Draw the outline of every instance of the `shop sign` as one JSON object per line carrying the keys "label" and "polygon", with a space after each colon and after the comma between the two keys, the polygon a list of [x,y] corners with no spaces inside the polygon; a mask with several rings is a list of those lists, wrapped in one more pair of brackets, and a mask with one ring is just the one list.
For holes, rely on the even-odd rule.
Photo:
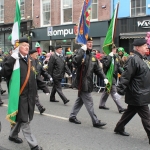
{"label": "shop sign", "polygon": [[74,34],[73,29],[74,28],[70,29],[63,29],[53,30],[53,28],[52,27],[48,27],[47,30],[48,31],[47,35],[50,36],[60,36],[61,35],[65,37],[68,35],[73,35]]}
{"label": "shop sign", "polygon": [[0,32],[5,32],[13,30],[12,29],[12,27],[1,27],[0,30]]}
{"label": "shop sign", "polygon": [[150,20],[142,20],[144,21],[139,21],[137,22],[138,26],[138,27],[145,28],[150,28]]}

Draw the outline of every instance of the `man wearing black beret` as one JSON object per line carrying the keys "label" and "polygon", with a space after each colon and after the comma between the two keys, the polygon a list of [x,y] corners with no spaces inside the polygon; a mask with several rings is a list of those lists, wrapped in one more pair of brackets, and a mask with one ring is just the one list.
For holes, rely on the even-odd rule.
{"label": "man wearing black beret", "polygon": [[55,49],[55,53],[51,56],[49,61],[48,64],[48,72],[51,76],[53,79],[53,86],[50,97],[50,102],[60,102],[56,100],[55,97],[56,92],[58,93],[62,100],[64,104],[68,103],[69,101],[64,94],[63,94],[61,85],[61,81],[64,77],[65,72],[71,77],[72,77],[71,72],[68,67],[62,55],[62,48],[59,44]]}
{"label": "man wearing black beret", "polygon": [[149,109],[148,104],[150,104],[150,79],[149,81],[150,75],[150,66],[149,62],[145,59],[145,54],[148,50],[147,40],[143,39],[138,39],[133,42],[134,50],[134,54],[131,55],[128,59],[124,67],[124,71],[120,79],[119,83],[117,87],[117,91],[116,96],[120,99],[122,95],[125,95],[125,101],[128,105],[127,110],[126,110],[117,124],[114,130],[114,132],[115,132],[124,136],[129,136],[129,134],[125,132],[125,125],[134,117],[137,112],[140,117],[141,117],[142,123],[145,130],[149,139],[149,145],[150,143],[150,113]]}
{"label": "man wearing black beret", "polygon": [[[17,59],[19,59],[20,69],[20,92],[18,93],[19,99],[19,103],[14,103],[14,105],[17,104],[18,109],[16,113],[16,119],[15,121],[11,121],[12,125],[11,132],[10,130],[9,140],[11,141],[19,144],[23,142],[23,140],[22,139],[18,137],[20,130],[21,129],[31,149],[32,150],[42,150],[42,149],[38,144],[35,137],[34,136],[31,132],[30,127],[30,122],[33,118],[34,112],[35,103],[35,99],[37,92],[37,84],[40,89],[43,89],[44,93],[49,93],[49,89],[48,91],[46,85],[42,80],[41,78],[37,73],[36,75],[35,63],[33,59],[28,55],[29,51],[29,46],[28,39],[26,38],[22,38],[16,43],[15,47],[19,46],[19,52],[14,51],[10,57],[5,62],[1,71],[0,70],[0,75],[1,75],[7,79],[9,83],[13,81],[9,81],[12,80],[11,76],[13,71],[14,65]],[[12,103],[16,100],[14,100],[8,101]],[[11,93],[12,92],[10,88],[9,93]]]}

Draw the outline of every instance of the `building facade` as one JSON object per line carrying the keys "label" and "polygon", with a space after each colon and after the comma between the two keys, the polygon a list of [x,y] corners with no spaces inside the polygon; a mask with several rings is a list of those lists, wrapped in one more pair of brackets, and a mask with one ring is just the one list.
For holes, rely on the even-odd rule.
{"label": "building facade", "polygon": [[[16,0],[0,0],[0,33],[0,48],[4,51],[9,51],[11,48],[11,43],[8,39],[12,31],[12,27],[14,22],[15,10]],[[21,0],[21,18],[20,35],[21,37],[26,36],[28,36],[29,33],[31,28],[32,28],[32,0]]]}
{"label": "building facade", "polygon": [[[119,46],[123,46],[128,53],[133,48],[132,44],[134,40],[134,39],[141,38],[145,38],[147,32],[150,32],[150,1],[148,0],[129,0],[123,1],[125,0],[120,0],[120,4],[118,14],[118,18],[116,30],[116,37],[115,41],[118,47]],[[118,1],[117,0],[113,0],[112,2],[111,0],[111,9],[112,11]]]}
{"label": "building facade", "polygon": [[[79,19],[83,3],[83,1],[79,0],[33,0],[33,25],[34,29],[32,31],[32,47],[34,47],[36,42],[39,42],[42,50],[48,51],[52,49],[57,45],[62,45],[63,49],[64,50],[68,48],[70,48],[72,51],[80,46],[80,45],[76,44],[75,42],[75,38],[77,30],[77,24],[79,23]],[[102,45],[107,32],[108,27],[111,14],[111,0],[92,0],[91,21],[90,34],[93,38],[94,48],[100,50],[102,50]]]}

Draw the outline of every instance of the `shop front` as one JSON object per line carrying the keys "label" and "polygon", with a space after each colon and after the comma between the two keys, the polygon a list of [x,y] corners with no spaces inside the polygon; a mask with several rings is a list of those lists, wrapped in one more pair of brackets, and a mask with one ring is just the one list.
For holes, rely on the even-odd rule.
{"label": "shop front", "polygon": [[[13,24],[7,24],[3,25],[0,25],[0,48],[4,51],[9,51],[12,47],[10,40],[8,40],[8,38],[10,35],[12,31]],[[27,31],[30,30],[31,21],[27,21],[29,22],[21,22],[20,29],[20,37],[22,37],[26,35],[28,35],[29,32]]]}
{"label": "shop front", "polygon": [[[54,48],[56,45],[60,45],[63,47],[64,53],[65,51],[65,50],[69,49],[72,51],[79,48],[81,46],[75,42],[75,39],[77,31],[77,27],[74,23],[70,25],[53,26],[47,27],[39,28],[32,30],[32,47],[34,47],[36,42],[39,42],[42,50],[44,51],[44,50],[48,52],[50,50],[54,50]],[[93,48],[96,49],[100,50],[102,49],[102,45],[107,32],[108,26],[108,21],[105,21],[101,22],[92,22],[91,24],[90,31],[90,35],[93,39]]]}
{"label": "shop front", "polygon": [[146,33],[149,32],[150,32],[150,20],[149,16],[146,16],[144,17],[128,18],[118,19],[117,26],[117,33],[116,40],[117,46],[119,46],[124,47],[127,52],[128,52],[133,49],[132,42],[133,44],[134,39],[143,38],[147,37],[146,36]]}

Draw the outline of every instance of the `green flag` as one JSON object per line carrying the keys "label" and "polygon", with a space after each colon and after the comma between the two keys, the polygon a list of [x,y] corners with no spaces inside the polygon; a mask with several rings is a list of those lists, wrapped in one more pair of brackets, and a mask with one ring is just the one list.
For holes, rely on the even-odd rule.
{"label": "green flag", "polygon": [[[9,88],[8,105],[8,110],[6,118],[11,124],[15,124],[16,122],[15,123],[16,119],[16,116],[18,112],[18,107],[20,92],[20,66],[19,59],[16,59],[10,81],[9,82]],[[19,40],[20,23],[21,19],[20,10],[20,0],[16,0],[16,8],[15,15],[14,24],[12,29],[11,40],[12,45],[15,45],[16,41]],[[14,50],[13,51],[14,53],[18,53],[19,51],[19,47],[18,47]]]}
{"label": "green flag", "polygon": [[[116,24],[117,14],[118,14],[119,2],[118,2],[115,10],[112,17],[110,25],[107,32],[106,37],[104,41],[103,48],[104,53],[108,55],[109,55],[112,50],[112,46],[114,43],[114,36]],[[114,59],[112,56],[112,59],[110,67],[107,72],[106,76],[109,82],[106,86],[108,92],[110,92],[112,84],[113,77],[114,67]]]}

